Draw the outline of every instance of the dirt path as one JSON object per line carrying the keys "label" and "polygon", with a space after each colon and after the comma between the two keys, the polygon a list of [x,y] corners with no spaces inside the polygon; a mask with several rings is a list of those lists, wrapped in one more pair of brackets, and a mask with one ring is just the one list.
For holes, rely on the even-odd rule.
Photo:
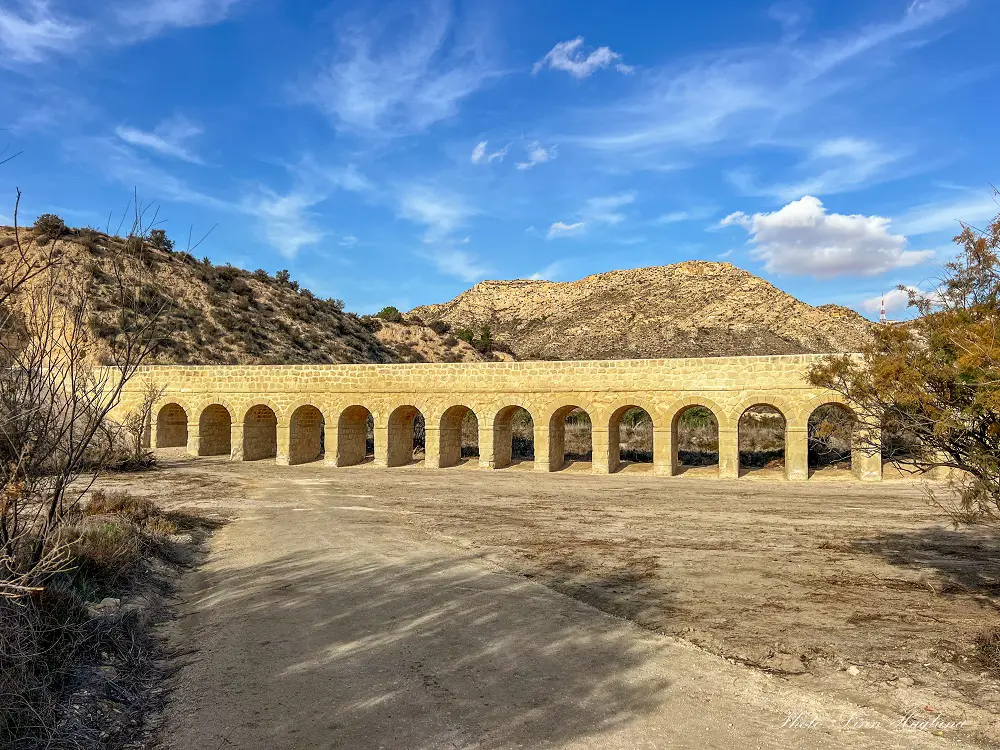
{"label": "dirt path", "polygon": [[[174,684],[164,741],[168,748],[538,748],[730,748],[734,747],[907,748],[975,746],[979,730],[902,728],[905,713],[872,709],[863,691],[826,690],[824,682],[761,672],[607,614],[548,586],[499,569],[527,548],[523,540],[512,539],[497,503],[518,518],[510,526],[547,533],[551,545],[566,537],[563,518],[580,512],[553,502],[602,502],[605,509],[619,507],[607,493],[627,484],[636,494],[655,493],[662,513],[667,490],[705,495],[706,489],[649,478],[551,477],[512,472],[483,483],[474,471],[382,471],[216,464],[188,462],[142,479],[142,490],[238,517],[216,535],[208,562],[186,581],[180,616],[170,627],[170,643],[187,652]],[[788,487],[755,483],[739,493],[777,502]],[[550,507],[547,515],[516,502],[522,494]],[[629,524],[642,524],[641,501],[630,498]],[[605,525],[588,527],[595,536],[621,534]],[[605,589],[630,588],[627,580],[605,582]],[[937,716],[917,705],[919,722]],[[946,715],[938,721],[961,721],[965,715]],[[710,491],[734,494],[722,483]],[[734,567],[748,564],[741,554]]]}

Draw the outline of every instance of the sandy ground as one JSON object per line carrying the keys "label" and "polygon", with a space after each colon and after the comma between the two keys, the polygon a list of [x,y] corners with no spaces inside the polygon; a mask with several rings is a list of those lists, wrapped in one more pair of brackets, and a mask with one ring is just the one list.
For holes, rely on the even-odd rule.
{"label": "sandy ground", "polygon": [[579,465],[556,475],[535,475],[520,468],[489,473],[467,466],[447,470],[297,467],[167,458],[163,471],[109,480],[172,504],[234,519],[216,533],[205,564],[185,578],[177,617],[164,634],[180,655],[162,742],[169,748],[507,748],[954,747],[987,746],[999,737],[1000,682],[974,661],[973,635],[997,620],[1000,568],[996,538],[947,528],[914,483],[776,482],[764,475],[738,481],[653,477],[638,470],[605,478],[587,475]]}

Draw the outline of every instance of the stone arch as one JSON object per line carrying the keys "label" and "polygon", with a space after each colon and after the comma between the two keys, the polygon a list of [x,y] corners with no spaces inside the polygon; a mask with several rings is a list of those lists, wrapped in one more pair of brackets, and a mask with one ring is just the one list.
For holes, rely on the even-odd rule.
{"label": "stone arch", "polygon": [[249,406],[244,414],[242,422],[243,430],[243,461],[250,461],[277,458],[277,428],[279,421],[279,413],[273,405],[265,401],[259,401]]}
{"label": "stone arch", "polygon": [[232,451],[231,437],[232,433],[232,414],[227,406],[219,402],[205,404],[199,415],[198,445],[197,452],[198,456],[231,455]]}
{"label": "stone arch", "polygon": [[[618,406],[607,418],[609,450],[609,472],[613,473],[618,470],[623,462],[646,464],[653,464],[655,456],[655,436],[656,418],[648,406],[630,402]],[[623,431],[623,421],[626,417],[631,419]],[[644,415],[645,419],[633,419],[638,412]]]}
{"label": "stone arch", "polygon": [[[763,398],[750,401],[736,417],[738,460],[738,474],[773,468],[779,463],[787,476],[789,465],[789,422],[788,413],[779,406],[776,399]],[[781,420],[779,425],[777,418]]]}
{"label": "stone arch", "polygon": [[289,408],[289,465],[293,465],[310,462],[320,459],[325,449],[325,417],[320,408],[311,403],[304,403]]}
{"label": "stone arch", "polygon": [[465,458],[478,458],[480,454],[478,438],[479,416],[474,409],[463,404],[456,404],[445,409],[439,420],[439,467],[443,468],[458,465]]}
{"label": "stone arch", "polygon": [[[492,418],[493,426],[493,468],[500,469],[510,466],[514,461],[534,461],[535,452],[534,439],[534,431],[535,419],[530,409],[522,403],[511,402],[496,411]],[[522,429],[522,414],[527,415],[526,429]]]}
{"label": "stone arch", "polygon": [[806,416],[808,443],[808,468],[810,477],[818,470],[824,470],[824,476],[835,478],[838,465],[848,461],[851,467],[841,475],[857,474],[860,468],[855,461],[855,456],[860,457],[864,454],[857,450],[857,432],[859,421],[856,412],[846,401],[839,399],[815,399],[809,403],[812,407]]}
{"label": "stone arch", "polygon": [[337,426],[337,447],[336,466],[350,466],[364,463],[370,456],[374,459],[375,419],[374,412],[366,406],[355,404],[344,407],[341,411]]}
{"label": "stone arch", "polygon": [[[690,398],[678,406],[671,418],[671,475],[681,474],[697,466],[697,473],[704,471],[713,471],[718,476],[721,464],[720,459],[721,423],[724,413],[719,411],[717,405],[713,408],[709,399]],[[702,417],[706,411],[708,416]]]}
{"label": "stone arch", "polygon": [[[557,471],[566,468],[568,457],[572,456],[574,461],[593,462],[593,425],[588,408],[578,404],[587,402],[582,400],[578,402],[573,402],[558,406],[551,412],[548,422],[548,443],[549,471]],[[572,445],[567,446],[567,423],[577,415],[586,416],[575,423],[573,429],[579,434],[570,434]]]}
{"label": "stone arch", "polygon": [[419,446],[421,437],[418,433],[419,422],[418,417],[423,421],[423,414],[419,408],[411,404],[405,404],[396,407],[389,415],[387,429],[387,447],[386,460],[389,467],[406,465],[414,462],[415,451]]}
{"label": "stone arch", "polygon": [[168,402],[159,407],[156,418],[155,448],[186,447],[188,439],[188,412],[183,406],[175,402]]}
{"label": "stone arch", "polygon": [[[664,410],[671,424],[679,413],[690,406],[701,406],[712,412],[716,419],[720,431],[734,429],[735,425],[728,410],[724,409],[717,401],[702,395],[689,396],[675,400]],[[739,407],[735,413],[737,421],[739,416],[746,407]]]}

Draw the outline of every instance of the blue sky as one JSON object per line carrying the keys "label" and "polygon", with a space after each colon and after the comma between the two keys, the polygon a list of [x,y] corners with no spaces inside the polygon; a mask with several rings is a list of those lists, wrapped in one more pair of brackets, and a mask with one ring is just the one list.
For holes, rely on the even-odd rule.
{"label": "blue sky", "polygon": [[1000,106],[1000,59],[995,52],[1000,20],[990,0],[718,1],[713,3],[412,0],[400,3],[235,0],[2,0],[0,14],[0,147],[20,155],[0,167],[0,222],[9,224],[15,186],[24,192],[22,219],[56,211],[71,225],[106,226],[110,212],[120,217],[132,193],[159,205],[158,218],[180,247],[218,225],[195,254],[249,268],[284,269],[320,295],[339,297],[358,312],[444,301],[483,279],[529,277],[571,281],[593,273],[694,259],[731,261],[813,304],[836,302],[876,315],[879,294],[901,283],[925,289],[953,250],[959,220],[980,224],[999,211],[989,186],[1000,181],[996,124]]}

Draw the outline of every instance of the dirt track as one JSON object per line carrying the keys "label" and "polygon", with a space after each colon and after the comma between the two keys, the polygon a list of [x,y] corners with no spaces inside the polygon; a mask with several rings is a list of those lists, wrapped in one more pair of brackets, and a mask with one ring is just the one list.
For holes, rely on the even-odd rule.
{"label": "dirt track", "polygon": [[[167,634],[174,645],[191,651],[178,675],[164,739],[167,747],[389,747],[942,747],[980,745],[999,737],[1000,683],[975,663],[972,636],[997,618],[999,568],[996,539],[947,529],[913,483],[854,484],[668,479],[637,474],[595,477],[577,472],[547,477],[516,470],[485,474],[463,466],[452,470],[294,467],[184,459],[153,475],[115,480],[172,502],[236,517],[216,535],[209,561],[186,581],[181,617]],[[898,723],[914,709],[920,721],[968,722],[963,729],[903,730]],[[819,716],[817,727],[793,729],[781,725],[796,712]],[[854,710],[881,729],[844,726]],[[641,629],[585,605],[640,623]]]}

